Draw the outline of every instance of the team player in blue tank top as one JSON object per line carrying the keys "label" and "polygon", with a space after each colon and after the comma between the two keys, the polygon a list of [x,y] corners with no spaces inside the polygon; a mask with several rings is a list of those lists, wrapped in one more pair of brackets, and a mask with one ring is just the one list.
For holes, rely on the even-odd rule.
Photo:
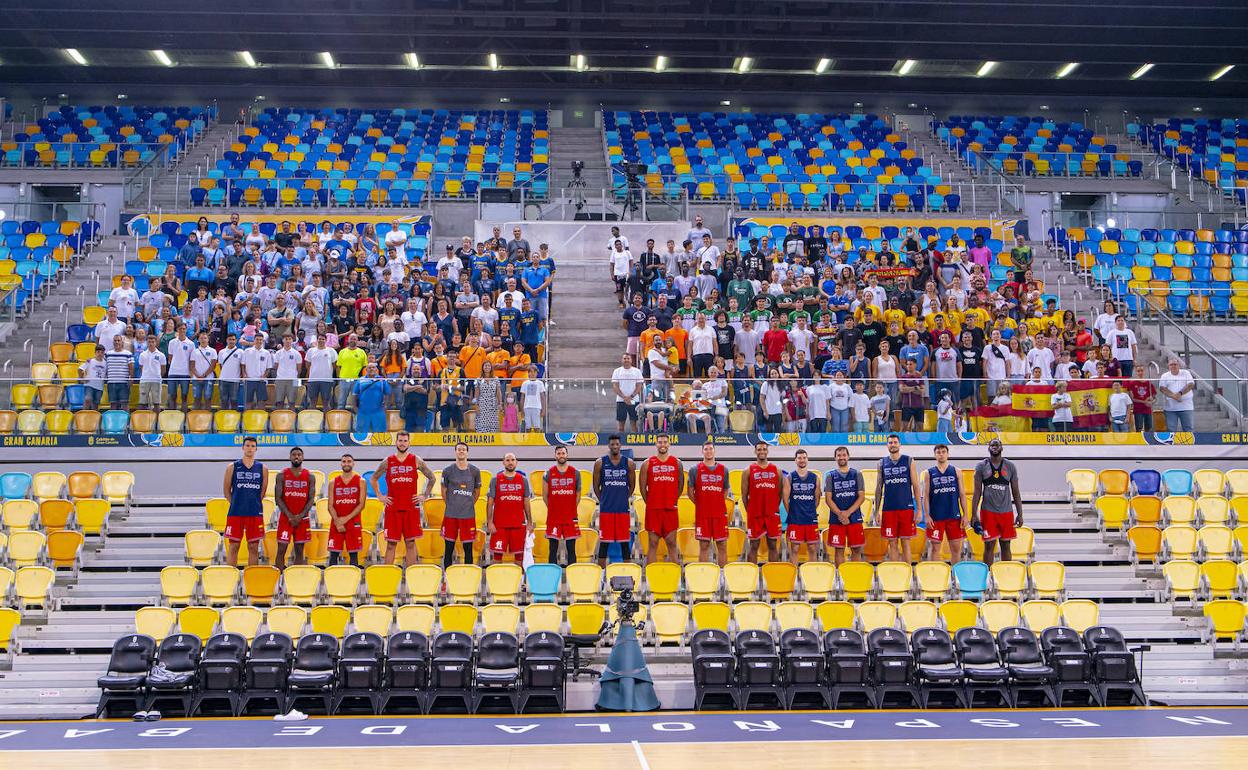
{"label": "team player in blue tank top", "polygon": [[838,447],[834,453],[837,467],[827,472],[824,479],[824,495],[830,514],[826,537],[826,543],[833,561],[839,565],[845,561],[847,549],[852,560],[860,561],[864,560],[865,533],[863,523],[862,506],[865,500],[865,484],[861,472],[849,466],[850,453],[846,447]]}
{"label": "team player in blue tank top", "polygon": [[940,560],[942,536],[948,542],[951,563],[960,561],[968,516],[965,505],[959,470],[948,463],[949,449],[944,443],[934,446],[935,465],[923,472],[924,506],[928,545],[927,559]]}
{"label": "team player in blue tank top", "polygon": [[264,537],[263,500],[267,492],[268,476],[263,464],[255,460],[257,441],[253,436],[246,436],[242,443],[242,458],[226,467],[223,483],[223,496],[229,503],[229,507],[224,534],[226,541],[226,558],[229,565],[237,567],[240,542],[245,538],[248,543],[248,565],[258,565],[261,542]]}
{"label": "team player in blue tank top", "polygon": [[795,470],[789,473],[785,482],[785,503],[787,512],[786,535],[789,542],[789,561],[797,565],[799,545],[806,544],[807,560],[817,560],[819,539],[817,506],[820,498],[820,480],[818,474],[808,470],[808,453],[800,448],[795,455]]}
{"label": "team player in blue tank top", "polygon": [[599,522],[600,538],[598,550],[598,563],[605,568],[607,560],[607,550],[610,543],[620,542],[623,561],[631,561],[631,514],[630,499],[634,489],[635,471],[633,461],[621,453],[622,437],[616,434],[608,438],[608,454],[596,461],[593,470],[593,490],[599,502]]}
{"label": "team player in blue tank top", "polygon": [[879,461],[876,494],[880,512],[881,535],[887,542],[886,559],[892,561],[909,561],[909,543],[916,533],[916,503],[920,498],[919,478],[911,458],[900,453],[900,436],[891,433],[887,438],[888,454]]}

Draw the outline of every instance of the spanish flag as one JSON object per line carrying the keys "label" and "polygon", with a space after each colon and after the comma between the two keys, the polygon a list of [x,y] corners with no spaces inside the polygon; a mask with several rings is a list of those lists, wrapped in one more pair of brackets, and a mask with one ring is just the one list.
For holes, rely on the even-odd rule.
{"label": "spanish flag", "polygon": [[[1050,398],[1057,389],[1052,385],[1016,385],[1012,391],[1012,404],[1008,406],[987,406],[974,410],[972,424],[977,431],[998,430],[1003,432],[1014,431],[1030,431],[1032,417],[1052,419],[1054,412]],[[1085,430],[1103,428],[1108,425],[1108,400],[1112,390],[1112,380],[1074,380],[1067,382],[1067,393],[1071,396],[1073,423],[1074,428]]]}

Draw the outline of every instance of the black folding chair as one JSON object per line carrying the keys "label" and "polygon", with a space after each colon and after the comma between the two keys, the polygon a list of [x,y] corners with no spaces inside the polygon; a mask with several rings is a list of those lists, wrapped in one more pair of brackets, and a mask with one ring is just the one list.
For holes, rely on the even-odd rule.
{"label": "black folding chair", "polygon": [[564,640],[560,634],[544,631],[530,633],[525,637],[520,670],[521,674],[519,693],[519,712],[526,713],[531,702],[541,702],[544,698],[553,701],[556,711],[563,712],[565,705],[566,671],[563,658]]}
{"label": "black folding chair", "polygon": [[97,686],[102,690],[96,713],[97,718],[108,713],[110,707],[115,703],[127,703],[131,705],[130,713],[141,711],[146,695],[147,676],[155,656],[156,644],[152,637],[139,634],[131,634],[118,639],[113,645],[106,673],[97,678]]}
{"label": "black folding chair", "polygon": [[157,655],[156,663],[149,672],[147,684],[147,696],[144,710],[155,710],[156,704],[169,700],[175,701],[181,706],[183,716],[189,716],[198,682],[198,674],[202,644],[198,636],[190,634],[174,634],[162,640]]}
{"label": "black folding chair", "polygon": [[200,714],[206,704],[223,700],[228,706],[230,715],[237,716],[239,712],[239,700],[243,685],[243,669],[247,657],[248,647],[245,637],[235,633],[223,633],[211,636],[203,648],[199,668],[199,686],[192,701],[191,715]]}
{"label": "black folding chair", "polygon": [[332,713],[340,713],[345,702],[352,700],[366,700],[373,715],[380,712],[384,666],[384,656],[385,642],[379,634],[368,632],[356,632],[346,637],[342,644],[337,664],[337,688],[334,695]]}
{"label": "black folding chair", "polygon": [[737,660],[733,653],[732,643],[726,632],[714,629],[705,629],[695,632],[690,641],[690,645],[695,691],[695,710],[702,710],[708,701],[717,706],[726,704],[729,709],[739,709],[739,688],[737,678]]}

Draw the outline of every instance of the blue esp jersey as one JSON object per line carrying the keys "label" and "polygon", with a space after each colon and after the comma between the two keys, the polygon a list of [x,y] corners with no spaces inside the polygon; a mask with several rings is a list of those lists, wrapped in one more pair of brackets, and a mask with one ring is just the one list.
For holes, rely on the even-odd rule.
{"label": "blue esp jersey", "polygon": [[629,459],[622,455],[618,463],[612,463],[609,455],[604,455],[601,461],[601,477],[602,487],[600,495],[600,510],[604,513],[629,513],[629,498],[628,477]]}
{"label": "blue esp jersey", "polygon": [[240,459],[233,464],[230,486],[231,490],[229,516],[253,516],[258,517],[263,515],[262,498],[262,489],[266,471],[262,463],[255,461],[249,469]]}
{"label": "blue esp jersey", "polygon": [[933,521],[946,521],[960,518],[959,504],[960,486],[959,471],[950,464],[943,473],[934,464],[927,472],[930,507],[929,515]]}
{"label": "blue esp jersey", "polygon": [[[825,473],[825,491],[832,493],[833,501],[839,510],[843,511],[849,508],[856,500],[860,491],[865,491],[862,474],[858,470],[851,468],[843,474],[839,469],[834,469]],[[850,516],[848,521],[852,524],[863,524],[862,510],[858,508]],[[831,523],[838,524],[840,520],[836,520]]]}
{"label": "blue esp jersey", "polygon": [[819,476],[809,470],[802,476],[796,470],[789,473],[790,495],[787,504],[787,524],[794,525],[814,525],[818,523],[818,516],[817,511],[819,488]]}
{"label": "blue esp jersey", "polygon": [[883,486],[881,511],[900,510],[913,510],[915,506],[910,470],[911,464],[911,458],[903,453],[895,463],[888,455],[879,460],[879,469],[880,477],[883,481]]}

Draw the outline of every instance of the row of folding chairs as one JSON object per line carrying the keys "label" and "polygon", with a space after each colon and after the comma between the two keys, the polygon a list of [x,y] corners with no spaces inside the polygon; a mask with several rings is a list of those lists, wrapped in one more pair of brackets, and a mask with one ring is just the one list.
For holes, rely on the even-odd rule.
{"label": "row of folding chairs", "polygon": [[1162,529],[1155,526],[1143,525],[1129,528],[1127,538],[1133,562],[1137,564],[1164,562],[1175,560],[1206,561],[1219,560],[1239,561],[1244,558],[1245,548],[1248,544],[1248,527],[1240,527],[1237,531],[1222,525],[1207,525],[1199,529],[1184,525],[1173,525]]}
{"label": "row of folding chairs", "polygon": [[389,636],[360,631],[341,638],[328,633],[314,633],[295,639],[278,632],[268,632],[252,640],[228,632],[203,640],[192,634],[176,634],[159,641],[139,633],[120,638],[113,646],[107,673],[96,681],[102,692],[96,716],[150,710],[172,702],[187,717],[225,706],[225,713],[236,717],[254,709],[259,713],[284,714],[298,706],[334,715],[349,706],[377,715],[392,710],[422,713],[445,707],[473,714],[485,705],[507,705],[516,714],[540,703],[546,710],[563,711],[566,674],[564,639],[556,633],[529,634],[522,642],[513,634],[495,633],[476,639],[461,632],[443,632],[431,638],[419,632],[401,631]]}
{"label": "row of folding chairs", "polygon": [[32,565],[15,568],[0,567],[0,605],[11,606],[21,610],[33,608],[55,609],[55,599],[51,595],[51,590],[55,581],[56,573],[52,568],[40,565]]}
{"label": "row of folding chairs", "polygon": [[77,530],[86,535],[101,535],[106,533],[108,521],[114,504],[105,498],[81,498],[73,499],[51,498],[40,501],[29,499],[9,499],[0,504],[0,529],[10,534],[24,530],[41,530],[48,534],[66,529]]}
{"label": "row of folding chairs", "polygon": [[1229,498],[1213,495],[1194,497],[1187,495],[1173,495],[1162,497],[1138,495],[1130,498],[1117,495],[1106,495],[1097,498],[1094,504],[1101,532],[1120,531],[1126,527],[1139,525],[1166,526],[1174,525],[1201,526],[1212,524],[1229,526],[1248,525],[1248,494]]}
{"label": "row of folding chairs", "polygon": [[1202,602],[1220,599],[1248,598],[1248,561],[1238,563],[1228,560],[1211,560],[1199,563],[1193,560],[1173,560],[1162,565],[1162,575],[1166,583],[1159,593],[1159,600],[1173,602],[1185,602],[1190,606]]}
{"label": "row of folding chairs", "polygon": [[77,499],[101,497],[115,504],[129,504],[135,481],[133,473],[126,471],[111,471],[101,474],[91,471],[79,471],[67,475],[53,470],[33,473],[23,472],[7,472],[0,475],[0,499],[6,500],[30,498],[41,501],[65,497]]}
{"label": "row of folding chairs", "polygon": [[1248,495],[1248,469],[1234,469],[1227,471],[1214,468],[1205,468],[1192,471],[1185,469],[1170,469],[1163,471],[1152,469],[1137,469],[1129,472],[1123,469],[1105,469],[1098,471],[1087,469],[1070,469],[1065,476],[1068,487],[1068,497],[1073,504],[1091,506],[1096,498],[1102,495],[1116,495],[1126,497],[1138,495],[1153,496],[1231,496]]}
{"label": "row of folding chairs", "polygon": [[72,570],[75,575],[81,564],[81,554],[85,540],[83,533],[75,530],[59,530],[47,534],[34,530],[19,530],[2,537],[5,542],[0,543],[0,562],[17,569],[37,565],[48,566],[58,569]]}

